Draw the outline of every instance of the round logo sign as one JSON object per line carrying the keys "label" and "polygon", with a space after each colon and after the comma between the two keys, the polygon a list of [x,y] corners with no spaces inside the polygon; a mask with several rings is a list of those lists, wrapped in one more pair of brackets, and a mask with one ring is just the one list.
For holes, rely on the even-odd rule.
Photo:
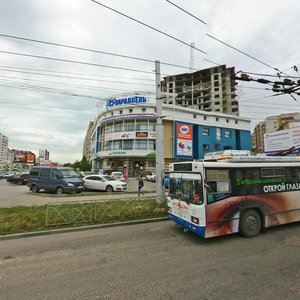
{"label": "round logo sign", "polygon": [[180,127],[180,133],[183,134],[187,134],[189,131],[189,127],[186,125],[184,125]]}

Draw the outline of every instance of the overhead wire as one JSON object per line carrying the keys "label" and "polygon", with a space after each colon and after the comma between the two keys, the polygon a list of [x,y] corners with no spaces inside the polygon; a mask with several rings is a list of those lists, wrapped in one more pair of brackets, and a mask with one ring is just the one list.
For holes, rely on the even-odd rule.
{"label": "overhead wire", "polygon": [[[31,42],[38,43],[55,46],[72,49],[84,51],[101,54],[118,57],[135,60],[153,63],[155,63],[155,60],[150,59],[131,56],[120,54],[109,52],[102,51],[88,48],[70,45],[41,40],[22,37],[17,36],[13,35],[9,35],[0,33],[0,36],[7,38],[8,38],[27,41]],[[164,65],[169,66],[187,69],[189,67],[176,64],[160,61],[160,64]]]}
{"label": "overhead wire", "polygon": [[21,71],[7,70],[0,68],[0,70],[8,71],[11,72],[28,74],[33,75],[40,75],[48,77],[64,78],[69,79],[77,79],[87,81],[105,82],[109,83],[124,84],[139,85],[148,86],[155,86],[155,84],[140,83],[136,82],[115,81],[111,80],[106,80],[87,78],[77,77],[71,76],[57,75],[51,74],[47,74],[32,72]]}
{"label": "overhead wire", "polygon": [[16,52],[0,50],[0,53],[2,53],[20,56],[30,57],[35,58],[44,59],[62,62],[72,63],[100,67],[113,69],[129,71],[143,73],[149,74],[153,74],[155,72],[151,71],[146,71],[135,69],[120,67],[111,66],[107,65],[78,61],[71,60],[65,59],[56,58],[44,56],[34,55]]}
{"label": "overhead wire", "polygon": [[[17,67],[10,66],[0,65],[1,70],[10,71],[9,69],[15,69],[15,70],[11,72],[21,72],[16,70],[23,70],[36,71],[49,73],[66,74],[77,75],[93,77],[110,78],[126,79],[131,80],[137,80],[144,81],[155,82],[155,80],[154,79],[140,78],[134,77],[136,78],[130,77],[116,76],[110,75],[104,76],[106,75],[92,74],[82,73],[74,72],[70,72],[53,70],[49,70],[33,68]],[[45,75],[46,74],[40,73],[37,74]],[[58,76],[56,75],[48,75],[51,76]]]}
{"label": "overhead wire", "polygon": [[[180,39],[173,36],[154,27],[136,19],[111,7],[107,6],[100,2],[95,0],[89,0],[101,6],[118,14],[131,20],[140,24],[157,32],[181,43],[190,47],[191,46],[189,43],[185,42]],[[196,47],[192,47],[196,50],[204,54],[206,54],[206,52]]]}
{"label": "overhead wire", "polygon": [[196,16],[185,10],[181,7],[172,2],[168,0],[166,0],[167,2],[179,9],[183,11],[187,14],[194,18],[200,22],[206,25],[208,24]]}
{"label": "overhead wire", "polygon": [[[215,37],[209,34],[205,34],[209,37],[214,40],[219,42],[228,47],[250,58],[272,69],[276,71],[276,72],[283,73],[279,69],[274,67],[267,63],[257,58],[252,55],[248,54],[245,52]],[[171,1],[167,0],[165,0],[179,9],[183,11],[194,18],[203,23],[203,21],[194,16],[190,13],[179,6],[178,5],[174,5]],[[93,1],[95,0],[90,0]]]}

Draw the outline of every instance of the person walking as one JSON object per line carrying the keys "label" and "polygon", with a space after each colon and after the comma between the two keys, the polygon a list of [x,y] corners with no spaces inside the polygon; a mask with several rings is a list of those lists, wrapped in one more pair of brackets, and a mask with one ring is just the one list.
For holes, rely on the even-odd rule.
{"label": "person walking", "polygon": [[139,176],[138,181],[138,196],[140,197],[141,194],[144,195],[144,192],[140,190],[143,188],[144,184],[142,177],[143,176]]}

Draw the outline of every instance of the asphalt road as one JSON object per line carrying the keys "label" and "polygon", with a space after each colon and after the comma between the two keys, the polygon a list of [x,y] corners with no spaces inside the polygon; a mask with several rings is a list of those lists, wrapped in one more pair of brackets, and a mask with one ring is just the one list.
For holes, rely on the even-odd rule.
{"label": "asphalt road", "polygon": [[204,240],[191,233],[186,233],[170,221],[101,229],[9,240],[0,240],[0,300],[53,299],[150,299],[267,299],[278,300],[286,299],[293,300],[300,299],[300,224],[296,223],[267,230],[268,232],[250,240],[236,235]]}
{"label": "asphalt road", "polygon": [[[21,205],[44,205],[48,203],[59,202],[77,201],[104,200],[111,199],[132,198],[137,197],[137,186],[138,184],[136,178],[131,178],[127,180],[128,186],[127,192],[115,192],[110,194],[105,192],[83,192],[80,194],[67,194],[59,195],[43,192],[37,194],[33,194],[25,184],[25,186],[21,186],[8,183],[5,179],[0,180],[0,207],[11,207]],[[143,191],[145,192],[145,197],[150,196],[156,196],[156,183],[147,181],[145,179]]]}

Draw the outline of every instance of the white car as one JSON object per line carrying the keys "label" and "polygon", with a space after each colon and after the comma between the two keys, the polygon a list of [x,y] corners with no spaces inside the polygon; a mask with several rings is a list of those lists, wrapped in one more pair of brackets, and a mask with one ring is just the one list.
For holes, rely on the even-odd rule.
{"label": "white car", "polygon": [[97,190],[109,192],[118,191],[123,191],[127,190],[127,184],[123,181],[113,179],[111,176],[105,175],[91,175],[83,178],[84,182],[84,185],[87,191],[88,190]]}
{"label": "white car", "polygon": [[124,179],[123,173],[121,172],[112,172],[110,176],[114,179],[123,181]]}
{"label": "white car", "polygon": [[154,173],[150,174],[147,174],[146,176],[146,180],[153,182],[156,182],[156,174]]}

